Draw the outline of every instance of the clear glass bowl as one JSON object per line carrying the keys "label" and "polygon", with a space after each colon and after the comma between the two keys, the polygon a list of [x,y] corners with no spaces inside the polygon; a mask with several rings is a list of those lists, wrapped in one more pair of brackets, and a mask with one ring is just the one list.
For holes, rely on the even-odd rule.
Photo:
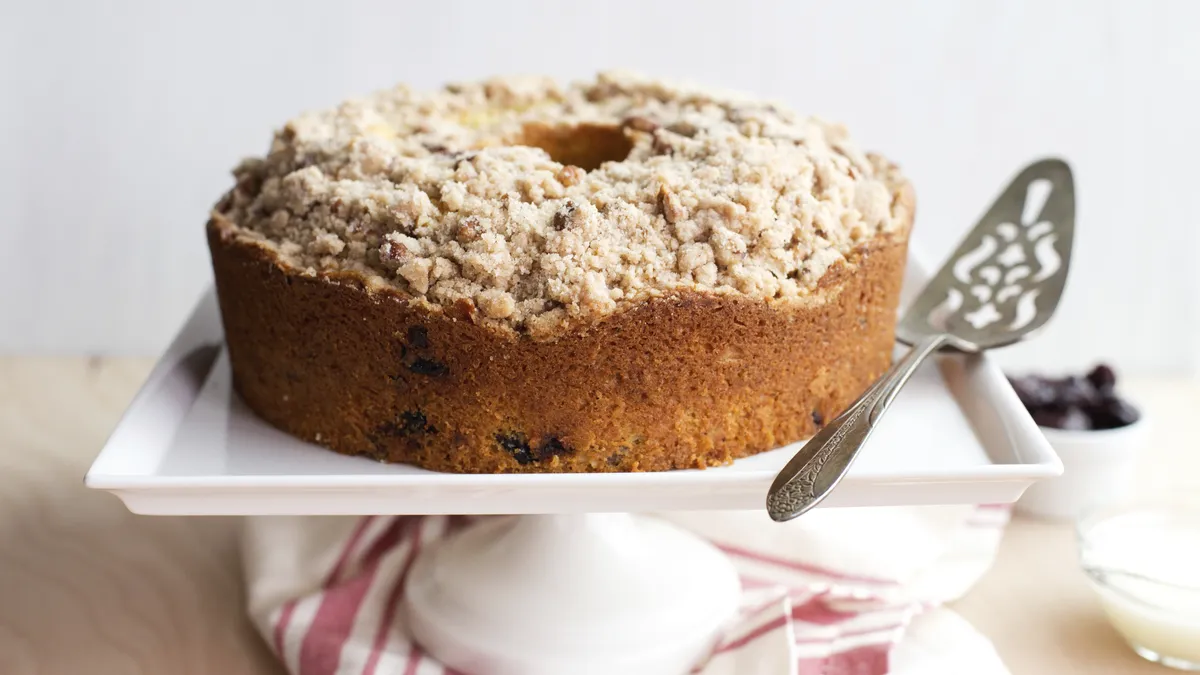
{"label": "clear glass bowl", "polygon": [[1138,654],[1147,659],[1174,668],[1200,671],[1200,507],[1182,504],[1142,503],[1100,509],[1085,515],[1077,524],[1080,564],[1092,583],[1112,624]]}

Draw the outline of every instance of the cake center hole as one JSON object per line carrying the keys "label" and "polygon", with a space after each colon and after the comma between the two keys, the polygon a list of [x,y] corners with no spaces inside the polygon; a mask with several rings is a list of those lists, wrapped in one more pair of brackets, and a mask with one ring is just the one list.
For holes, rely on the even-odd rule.
{"label": "cake center hole", "polygon": [[554,126],[534,123],[525,125],[516,144],[540,148],[546,151],[553,160],[562,164],[578,166],[586,171],[591,171],[610,161],[622,161],[627,158],[633,146],[621,127],[614,125],[587,124]]}

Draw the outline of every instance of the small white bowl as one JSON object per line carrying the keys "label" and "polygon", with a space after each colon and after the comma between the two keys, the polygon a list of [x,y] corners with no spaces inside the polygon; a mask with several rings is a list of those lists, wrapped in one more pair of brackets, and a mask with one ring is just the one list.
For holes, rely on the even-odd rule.
{"label": "small white bowl", "polygon": [[1064,471],[1061,476],[1036,482],[1027,489],[1016,505],[1016,512],[1039,518],[1063,521],[1075,520],[1088,510],[1119,502],[1128,497],[1137,460],[1148,434],[1148,423],[1144,411],[1138,406],[1139,417],[1137,421],[1127,426],[1104,430],[1071,431],[1039,427],[1063,463]]}
{"label": "small white bowl", "polygon": [[1111,623],[1137,653],[1148,660],[1182,670],[1200,670],[1200,508],[1182,503],[1142,503],[1109,507],[1090,512],[1077,524],[1080,565],[1092,584]]}

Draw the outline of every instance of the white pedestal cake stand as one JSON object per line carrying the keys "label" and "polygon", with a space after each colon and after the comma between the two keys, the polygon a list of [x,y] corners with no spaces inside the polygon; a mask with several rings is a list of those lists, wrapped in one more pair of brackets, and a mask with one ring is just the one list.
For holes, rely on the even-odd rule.
{"label": "white pedestal cake stand", "polygon": [[404,597],[410,630],[421,645],[444,662],[464,672],[518,674],[609,673],[659,674],[686,673],[706,652],[719,631],[738,608],[740,585],[737,573],[727,558],[707,542],[677,527],[651,517],[626,514],[573,514],[565,515],[526,515],[511,519],[489,519],[471,527],[419,557],[412,568]]}
{"label": "white pedestal cake stand", "polygon": [[[87,486],[115,492],[134,513],[204,515],[530,514],[481,521],[423,551],[411,569],[404,604],[413,636],[436,657],[463,672],[485,674],[622,673],[626,675],[684,673],[703,655],[737,606],[740,589],[734,567],[714,547],[690,533],[642,513],[667,510],[763,509],[768,485],[797,447],[781,448],[716,469],[627,474],[453,475],[341,456],[291,438],[255,418],[233,394],[215,299],[207,293],[128,409],[86,477]],[[844,506],[1012,502],[1034,481],[1059,474],[1063,468],[997,368],[983,357],[949,356],[922,370],[902,393],[854,468],[823,505]]]}

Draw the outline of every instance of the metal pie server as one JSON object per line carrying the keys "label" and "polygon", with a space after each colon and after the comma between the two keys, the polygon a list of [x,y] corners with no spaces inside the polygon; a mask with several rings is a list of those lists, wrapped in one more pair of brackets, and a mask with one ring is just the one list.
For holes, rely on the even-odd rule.
{"label": "metal pie server", "polygon": [[852,405],[809,440],[779,473],[768,491],[766,506],[771,519],[781,522],[795,518],[817,505],[839,483],[888,408],[914,371],[931,354],[940,349],[970,353],[1005,346],[1029,337],[1049,320],[1058,305],[1065,284],[1073,241],[1075,213],[1074,181],[1069,166],[1059,159],[1044,159],[1025,168],[1012,181],[910,307],[897,326],[897,339],[913,348],[872,385]]}

